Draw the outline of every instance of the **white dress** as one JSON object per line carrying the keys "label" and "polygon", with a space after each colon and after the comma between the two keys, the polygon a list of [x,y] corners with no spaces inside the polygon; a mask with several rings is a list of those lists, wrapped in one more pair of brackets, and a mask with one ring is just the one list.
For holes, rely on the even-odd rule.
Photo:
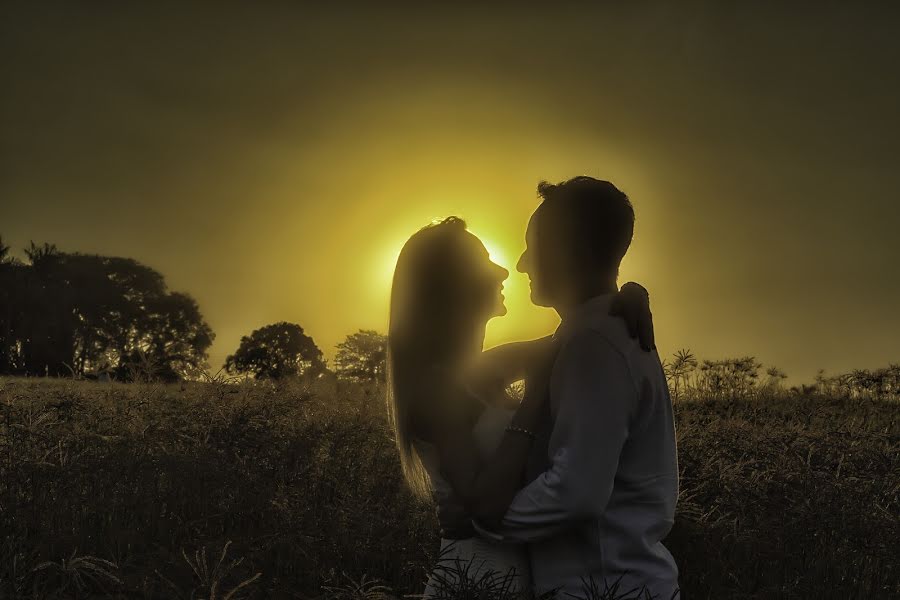
{"label": "white dress", "polygon": [[[449,598],[448,592],[442,590],[448,584],[453,589],[459,586],[463,575],[467,581],[464,585],[471,590],[505,590],[521,593],[531,588],[531,581],[528,556],[524,545],[497,542],[476,536],[463,539],[452,539],[442,538],[438,561],[428,581],[423,598],[428,599]],[[515,411],[487,404],[473,427],[473,438],[483,459],[489,458],[496,450]],[[452,488],[441,475],[438,454],[433,444],[420,440],[415,440],[414,445],[430,477],[438,503],[452,496]],[[477,597],[477,593],[465,595]]]}

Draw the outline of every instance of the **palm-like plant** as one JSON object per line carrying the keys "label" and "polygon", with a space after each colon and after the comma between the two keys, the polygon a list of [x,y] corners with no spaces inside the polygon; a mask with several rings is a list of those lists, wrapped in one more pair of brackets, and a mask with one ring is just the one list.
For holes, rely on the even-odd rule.
{"label": "palm-like plant", "polygon": [[78,556],[76,548],[68,558],[64,558],[59,561],[47,561],[35,566],[31,573],[45,586],[56,587],[51,594],[61,597],[73,596],[77,597],[84,594],[91,588],[97,588],[106,591],[107,587],[121,585],[122,581],[118,576],[118,565],[110,561],[89,555]]}
{"label": "palm-like plant", "polygon": [[348,575],[344,574],[346,583],[340,584],[322,586],[323,591],[328,595],[328,598],[335,600],[392,600],[395,598],[390,587],[381,584],[378,580],[370,579],[363,575],[361,579],[357,581]]}
{"label": "palm-like plant", "polygon": [[666,374],[672,382],[673,402],[677,402],[679,397],[679,384],[682,382],[686,383],[688,376],[696,369],[698,362],[695,356],[687,349],[680,349],[674,355],[671,363],[664,363]]}
{"label": "palm-like plant", "polygon": [[188,597],[193,599],[199,596],[211,600],[236,600],[245,592],[246,588],[262,576],[261,572],[241,581],[226,591],[225,582],[236,568],[244,561],[243,557],[228,561],[226,560],[231,541],[227,541],[224,545],[217,561],[213,564],[208,560],[205,546],[195,552],[192,558],[182,548],[182,556],[193,574],[196,586],[188,595],[173,582],[156,570],[157,576],[170,587],[177,597]]}
{"label": "palm-like plant", "polygon": [[4,264],[9,260],[9,256],[10,246],[4,244],[1,235],[0,237],[0,264]]}
{"label": "palm-like plant", "polygon": [[771,390],[776,391],[780,390],[782,381],[787,378],[787,373],[773,366],[767,369],[766,372],[768,379],[767,385]]}

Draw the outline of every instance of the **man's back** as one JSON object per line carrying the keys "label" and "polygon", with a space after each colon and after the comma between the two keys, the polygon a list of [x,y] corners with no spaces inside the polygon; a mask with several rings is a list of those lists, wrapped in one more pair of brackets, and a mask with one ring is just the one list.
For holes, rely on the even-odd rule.
{"label": "man's back", "polygon": [[[645,352],[629,336],[621,320],[608,316],[609,295],[590,300],[564,321],[556,336],[561,348],[550,377],[549,390],[553,429],[546,448],[552,466],[533,482],[515,499],[503,525],[515,525],[529,542],[533,576],[538,592],[558,587],[571,594],[584,594],[585,579],[591,579],[599,592],[618,583],[619,595],[645,586],[652,596],[666,600],[676,597],[678,570],[673,558],[661,542],[673,525],[678,488],[678,470],[673,411],[664,374],[657,352]],[[572,375],[588,371],[588,378]]]}

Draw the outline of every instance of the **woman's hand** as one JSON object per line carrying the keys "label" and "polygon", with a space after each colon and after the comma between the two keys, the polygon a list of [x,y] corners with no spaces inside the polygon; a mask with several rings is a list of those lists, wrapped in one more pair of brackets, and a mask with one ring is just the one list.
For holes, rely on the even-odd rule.
{"label": "woman's hand", "polygon": [[613,296],[609,314],[620,317],[624,320],[630,336],[634,338],[638,338],[641,348],[646,351],[650,351],[656,348],[652,319],[649,303],[649,294],[645,288],[639,284],[632,282],[628,282],[623,285],[618,293]]}
{"label": "woman's hand", "polygon": [[[423,412],[419,421],[420,436],[437,446],[441,474],[451,486],[469,514],[485,522],[493,522],[502,518],[521,484],[522,476],[532,444],[531,436],[521,431],[505,431],[495,452],[488,456],[482,456],[472,430],[472,423],[465,405],[470,403],[469,394],[450,380],[439,383],[432,391],[432,400],[427,411]],[[512,425],[529,432],[535,429],[542,415],[540,402],[529,401],[521,403],[512,419]]]}

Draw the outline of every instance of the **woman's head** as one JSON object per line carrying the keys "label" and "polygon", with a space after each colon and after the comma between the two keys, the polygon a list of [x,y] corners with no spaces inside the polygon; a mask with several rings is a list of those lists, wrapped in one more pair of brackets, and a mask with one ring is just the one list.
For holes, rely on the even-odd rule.
{"label": "woman's head", "polygon": [[450,352],[457,350],[454,343],[474,329],[482,328],[491,317],[506,314],[502,293],[503,282],[508,276],[508,271],[490,260],[487,250],[478,238],[466,229],[466,222],[456,217],[450,217],[423,228],[409,238],[401,250],[396,264],[391,293],[390,335],[397,341],[402,340],[416,344],[433,346],[434,350]]}
{"label": "woman's head", "polygon": [[508,271],[490,260],[487,250],[477,237],[467,230],[465,222],[454,216],[420,229],[404,245],[397,260],[391,293],[388,364],[389,406],[405,473],[414,491],[424,492],[423,474],[411,449],[412,415],[418,407],[416,403],[428,401],[427,386],[434,384],[433,373],[451,371],[473,353],[481,350],[486,323],[490,318],[506,314],[502,293],[503,282],[508,276]]}

